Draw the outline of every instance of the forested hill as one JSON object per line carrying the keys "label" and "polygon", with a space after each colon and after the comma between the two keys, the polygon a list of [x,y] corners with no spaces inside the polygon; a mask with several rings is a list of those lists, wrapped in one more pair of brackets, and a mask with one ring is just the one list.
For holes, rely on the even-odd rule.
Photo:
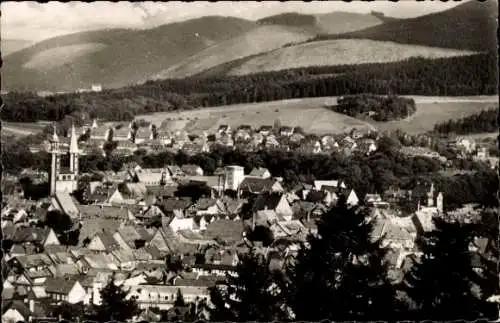
{"label": "forested hill", "polygon": [[497,49],[498,1],[478,1],[472,0],[445,11],[409,19],[404,19],[392,21],[365,29],[340,35],[322,35],[317,39],[329,39],[350,38],[367,39],[383,41],[391,41],[406,44],[424,45],[428,46],[466,50],[484,51]]}
{"label": "forested hill", "polygon": [[338,96],[361,93],[438,96],[443,95],[453,96],[492,95],[497,93],[498,85],[497,53],[432,60],[428,59],[414,58],[400,62],[385,64],[368,64],[352,66],[339,66],[313,67],[242,76],[211,78],[190,78],[178,80],[151,81],[140,85],[93,93],[71,94],[43,97],[27,93],[9,93],[3,97],[6,105],[2,112],[2,118],[7,121],[63,120],[66,115],[84,111],[91,116],[109,120],[131,120],[135,115],[153,112],[179,110],[239,103],[259,102],[308,97]]}

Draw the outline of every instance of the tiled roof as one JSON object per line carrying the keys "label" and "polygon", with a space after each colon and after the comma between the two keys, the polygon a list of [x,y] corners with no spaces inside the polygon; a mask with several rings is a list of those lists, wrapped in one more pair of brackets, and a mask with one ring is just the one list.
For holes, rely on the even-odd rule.
{"label": "tiled roof", "polygon": [[255,212],[261,210],[275,210],[278,205],[283,197],[283,194],[279,193],[266,193],[259,195],[256,199],[251,209]]}
{"label": "tiled roof", "polygon": [[62,277],[70,275],[75,275],[79,274],[79,269],[77,265],[73,263],[69,264],[59,264],[55,266],[55,273],[54,273],[56,277]]}
{"label": "tiled roof", "polygon": [[242,221],[236,221],[221,219],[219,219],[207,225],[205,233],[203,234],[212,239],[219,238],[224,241],[233,242],[240,241],[242,238],[244,229]]}
{"label": "tiled roof", "polygon": [[[31,227],[23,227],[21,228],[15,228],[13,232],[12,240],[19,243],[28,242],[35,242],[42,243],[46,238],[50,231],[51,230],[47,228]],[[11,233],[5,230],[7,229],[3,228],[6,237]]]}
{"label": "tiled roof", "polygon": [[189,208],[192,204],[193,203],[189,200],[179,199],[175,199],[171,198],[173,199],[167,199],[160,202],[160,206],[166,213],[170,213],[174,211],[175,210],[185,210]]}
{"label": "tiled roof", "polygon": [[108,231],[104,231],[100,233],[99,233],[96,235],[101,241],[106,249],[109,250],[114,249],[118,247],[118,243]]}
{"label": "tiled roof", "polygon": [[249,176],[253,176],[260,177],[264,176],[266,172],[269,173],[269,172],[267,168],[258,167],[260,168],[255,168],[250,172]]}
{"label": "tiled roof", "polygon": [[45,284],[47,293],[68,294],[76,283],[76,280],[72,279],[68,279],[56,277],[52,277],[54,278],[48,278]]}
{"label": "tiled roof", "polygon": [[188,175],[196,175],[197,173],[201,167],[197,165],[183,165],[181,168],[182,171]]}
{"label": "tiled roof", "polygon": [[245,177],[243,181],[241,183],[239,187],[242,190],[249,191],[254,193],[258,193],[266,191],[270,191],[275,184],[277,180],[270,179],[266,179],[249,177]]}
{"label": "tiled roof", "polygon": [[212,206],[216,204],[218,200],[217,199],[207,198],[201,198],[196,202],[195,207],[198,210],[205,210]]}

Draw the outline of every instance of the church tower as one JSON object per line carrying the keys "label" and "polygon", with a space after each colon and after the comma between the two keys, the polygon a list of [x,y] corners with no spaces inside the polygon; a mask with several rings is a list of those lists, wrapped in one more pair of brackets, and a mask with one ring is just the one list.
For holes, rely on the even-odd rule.
{"label": "church tower", "polygon": [[443,214],[443,210],[444,208],[443,203],[444,205],[443,199],[443,195],[440,191],[436,199],[436,206],[439,214]]}
{"label": "church tower", "polygon": [[77,138],[75,128],[73,123],[71,131],[70,146],[69,150],[70,158],[70,172],[75,173],[73,174],[78,175],[78,158],[79,152]]}
{"label": "church tower", "polygon": [[51,196],[55,195],[56,191],[57,174],[58,174],[60,168],[59,143],[59,139],[57,135],[55,125],[54,128],[54,132],[51,141],[51,147],[50,151],[51,155],[51,162],[50,185],[50,194]]}
{"label": "church tower", "polygon": [[[79,152],[77,138],[75,129],[73,124],[71,131],[71,136],[68,150],[68,146],[62,147],[54,126],[54,133],[51,142],[51,151],[52,159],[50,179],[50,192],[51,196],[55,195],[58,192],[63,192],[72,193],[77,189],[79,166],[78,162]],[[65,166],[62,166],[61,159],[65,154],[69,154],[69,166],[66,157],[65,159]]]}
{"label": "church tower", "polygon": [[432,182],[430,190],[427,195],[428,199],[428,207],[433,207],[434,205],[434,185]]}

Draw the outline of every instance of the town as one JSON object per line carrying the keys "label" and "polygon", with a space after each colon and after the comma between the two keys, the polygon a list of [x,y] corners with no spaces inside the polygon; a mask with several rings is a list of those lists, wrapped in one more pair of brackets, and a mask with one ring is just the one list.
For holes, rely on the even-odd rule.
{"label": "town", "polygon": [[[86,181],[83,201],[78,202],[72,194],[80,188],[79,179],[92,174],[81,174],[79,159],[87,147],[86,140],[102,148],[112,137],[118,144],[113,154],[130,155],[139,147],[176,148],[192,155],[210,151],[209,140],[233,150],[243,137],[249,149],[277,149],[285,140],[291,145],[297,142],[302,154],[317,154],[331,152],[372,154],[377,151],[378,134],[353,131],[343,136],[325,136],[311,140],[291,127],[262,127],[256,130],[243,126],[234,131],[228,126],[221,126],[218,133],[192,138],[188,134],[169,136],[155,131],[154,127],[147,126],[137,129],[135,121],[120,129],[100,127],[95,119],[92,123],[78,130],[73,126],[66,137],[59,137],[56,131],[41,145],[51,156],[50,173],[26,170],[21,173],[33,182],[49,182],[50,196],[37,201],[24,199],[22,191],[5,192],[2,212],[5,282],[2,296],[4,301],[15,300],[4,316],[24,321],[41,319],[48,320],[50,304],[101,304],[100,291],[111,279],[128,290],[128,297],[135,297],[141,312],[138,317],[156,317],[171,318],[188,304],[195,306],[194,318],[209,320],[209,290],[229,274],[235,274],[240,255],[256,250],[265,257],[273,270],[283,270],[287,263],[296,256],[301,244],[307,241],[307,236],[317,234],[316,221],[342,197],[350,207],[361,205],[369,210],[373,225],[372,238],[391,251],[387,258],[390,278],[395,284],[400,281],[420,253],[415,243],[420,235],[433,229],[433,218],[471,214],[467,207],[445,214],[443,194],[432,183],[414,213],[403,213],[396,202],[401,199],[410,199],[412,191],[395,188],[379,193],[374,192],[361,196],[341,178],[323,178],[291,187],[264,167],[253,168],[248,174],[241,165],[220,166],[213,174],[205,174],[203,165],[167,165],[157,168],[148,168],[132,163],[119,172],[107,171],[101,180]],[[468,154],[491,164],[487,152],[472,140],[461,137],[451,144],[459,156]],[[479,236],[471,247],[488,256],[489,240]],[[426,153],[426,158],[435,158],[447,164],[446,158]],[[402,147],[402,155],[412,154],[411,147]],[[177,304],[178,294],[182,295],[183,305]],[[70,221],[61,228],[65,215]]]}
{"label": "town", "polygon": [[140,2],[2,3],[2,120],[1,135],[2,323],[85,322],[144,322],[413,321],[498,320],[500,314],[499,231],[498,38],[498,0],[423,3],[417,1],[245,2]]}

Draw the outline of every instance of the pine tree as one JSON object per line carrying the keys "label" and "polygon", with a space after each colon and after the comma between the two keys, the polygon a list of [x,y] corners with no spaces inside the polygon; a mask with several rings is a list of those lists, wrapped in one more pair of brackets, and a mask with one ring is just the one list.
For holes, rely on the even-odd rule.
{"label": "pine tree", "polygon": [[386,269],[384,263],[385,250],[381,249],[378,242],[373,242],[371,238],[372,226],[366,220],[365,212],[358,208],[352,208],[348,207],[343,197],[337,205],[323,215],[318,222],[318,235],[308,237],[308,243],[300,251],[294,264],[287,269],[290,277],[289,302],[297,320],[312,320],[317,321],[325,319],[337,321],[354,320],[380,320],[395,319],[401,303],[396,299],[395,290],[388,281]]}
{"label": "pine tree", "polygon": [[181,307],[186,305],[183,295],[180,289],[178,289],[177,292],[176,298],[174,304],[174,306],[178,306]]}
{"label": "pine tree", "polygon": [[418,264],[405,277],[405,290],[416,306],[412,319],[423,320],[442,320],[446,321],[455,320],[475,320],[490,315],[494,304],[489,303],[482,297],[473,291],[473,282],[477,280],[477,275],[473,270],[471,263],[472,257],[469,247],[473,237],[474,225],[455,222],[447,222],[441,219],[435,219],[436,230],[425,234],[419,242],[420,248],[423,254]]}
{"label": "pine tree", "polygon": [[114,278],[100,291],[102,301],[100,306],[97,307],[97,315],[96,320],[101,322],[112,321],[125,321],[131,318],[139,312],[138,306],[135,298],[127,299],[127,292],[120,287],[115,285]]}
{"label": "pine tree", "polygon": [[213,321],[235,321],[239,322],[250,321],[255,321],[264,322],[278,320],[283,320],[287,318],[281,286],[283,281],[283,277],[281,273],[271,272],[267,262],[262,256],[255,254],[253,251],[248,254],[242,256],[236,270],[237,272],[237,277],[228,275],[225,283],[219,285],[210,289],[210,298],[213,306],[210,311],[210,319]]}

